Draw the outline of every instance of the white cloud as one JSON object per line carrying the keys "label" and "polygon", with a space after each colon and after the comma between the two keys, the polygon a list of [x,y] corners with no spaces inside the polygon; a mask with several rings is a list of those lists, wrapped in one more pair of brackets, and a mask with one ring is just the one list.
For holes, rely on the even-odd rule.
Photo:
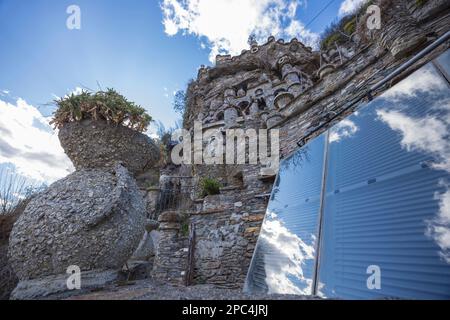
{"label": "white cloud", "polygon": [[39,181],[50,183],[65,176],[73,170],[73,166],[60,145],[57,134],[49,124],[49,118],[45,118],[34,106],[30,105],[24,100],[19,98],[15,104],[0,100],[0,163],[11,163],[15,165],[18,174]]}
{"label": "white cloud", "polygon": [[303,271],[304,266],[313,262],[315,255],[315,236],[312,234],[310,239],[302,239],[292,232],[277,218],[275,212],[268,212],[268,216],[264,222],[260,238],[261,245],[270,247],[269,252],[277,251],[278,255],[276,260],[269,256],[264,256],[266,280],[270,294],[276,293],[281,294],[300,294],[307,295],[312,293],[312,279],[305,275]]}
{"label": "white cloud", "polygon": [[356,124],[352,121],[348,119],[344,119],[333,127],[330,132],[330,143],[334,142],[338,142],[343,138],[345,138],[353,136],[358,130],[358,128]]}
{"label": "white cloud", "polygon": [[[440,170],[444,170],[450,173],[450,142],[447,135],[450,131],[450,100],[438,100],[431,108],[443,112],[447,116],[435,116],[431,115],[421,118],[410,117],[400,111],[392,110],[381,110],[377,111],[378,117],[387,124],[392,129],[400,133],[402,137],[401,144],[405,149],[423,152],[433,156],[436,162],[433,164],[433,168]],[[446,191],[442,192],[436,192],[434,198],[439,201],[439,211],[435,217],[427,222],[427,226],[426,235],[432,238],[441,249],[439,254],[446,262],[450,264],[450,185],[444,181],[440,181],[440,185],[445,187]],[[430,86],[431,92],[442,85],[428,76],[420,70],[419,77],[411,77],[399,84],[405,90],[399,91],[402,95],[411,96],[415,96],[417,91],[424,90],[424,85]],[[415,79],[416,89],[410,87],[409,82],[413,82]],[[431,84],[425,82],[432,81]],[[407,84],[403,84],[406,80]]]}
{"label": "white cloud", "polygon": [[383,94],[383,98],[389,99],[391,103],[392,102],[397,102],[403,99],[416,97],[420,93],[434,94],[439,92],[446,88],[446,85],[441,79],[434,71],[431,66],[428,65],[415,72],[414,76],[411,76],[403,80],[391,88]]}
{"label": "white cloud", "polygon": [[345,15],[353,13],[358,9],[365,3],[369,0],[346,0],[342,2],[339,11],[339,16],[345,16]]}
{"label": "white cloud", "polygon": [[216,54],[227,54],[238,55],[244,49],[248,48],[247,40],[250,34],[255,34],[259,42],[263,44],[269,35],[281,38],[289,38],[296,37],[307,45],[316,47],[319,35],[307,30],[301,22],[295,19],[297,9],[307,3],[303,0],[290,1],[286,0],[187,0],[183,1],[177,0],[164,0],[161,5],[163,13],[163,24],[167,35],[172,36],[180,32],[184,34],[192,34],[208,41],[211,50],[210,55],[210,61],[214,62]]}

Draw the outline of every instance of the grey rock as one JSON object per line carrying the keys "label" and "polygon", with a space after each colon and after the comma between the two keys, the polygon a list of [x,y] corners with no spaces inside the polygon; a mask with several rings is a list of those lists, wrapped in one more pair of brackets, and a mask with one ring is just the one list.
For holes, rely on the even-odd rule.
{"label": "grey rock", "polygon": [[136,185],[135,181],[124,167],[118,165],[112,173],[97,169],[78,171],[55,183],[30,202],[14,226],[10,236],[9,251],[10,262],[20,280],[33,279],[50,275],[65,273],[69,266],[76,265],[83,271],[98,269],[120,269],[132,254],[142,237],[145,223],[145,207],[143,198]]}
{"label": "grey rock", "polygon": [[61,274],[49,276],[38,279],[20,281],[16,288],[14,290],[11,295],[11,300],[51,299],[62,299],[67,298],[73,295],[85,294],[94,291],[100,290],[123,279],[123,275],[119,271],[113,270],[91,270],[93,271],[82,272],[80,276],[80,289],[68,289],[67,282],[70,276],[69,274]]}
{"label": "grey rock", "polygon": [[122,126],[116,126],[109,124],[105,121],[84,120],[75,122],[67,123],[59,132],[59,138],[62,146],[77,170],[83,169],[100,168],[113,168],[116,163],[120,162],[131,172],[136,175],[153,166],[159,160],[159,150],[155,143],[147,136],[129,128]]}
{"label": "grey rock", "polygon": [[131,260],[136,261],[148,261],[151,257],[155,255],[155,248],[152,237],[151,237],[149,232],[145,231],[144,235],[140,242],[138,247],[134,253],[131,258]]}
{"label": "grey rock", "polygon": [[153,266],[153,260],[149,260],[151,261],[131,261],[127,263],[128,267],[128,271],[127,280],[132,281],[146,279],[150,278],[151,273]]}

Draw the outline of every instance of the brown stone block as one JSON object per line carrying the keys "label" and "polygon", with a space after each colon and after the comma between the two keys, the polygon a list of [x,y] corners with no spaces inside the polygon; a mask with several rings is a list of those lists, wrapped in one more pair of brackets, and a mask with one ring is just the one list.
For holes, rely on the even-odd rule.
{"label": "brown stone block", "polygon": [[176,211],[165,211],[159,216],[158,221],[161,222],[179,222],[180,220],[180,218]]}
{"label": "brown stone block", "polygon": [[259,233],[260,229],[260,227],[250,227],[246,229],[245,228],[244,234],[246,235],[250,235]]}
{"label": "brown stone block", "polygon": [[253,214],[255,215],[250,215],[248,216],[243,218],[243,220],[251,222],[260,221],[262,221],[264,218],[265,214]]}

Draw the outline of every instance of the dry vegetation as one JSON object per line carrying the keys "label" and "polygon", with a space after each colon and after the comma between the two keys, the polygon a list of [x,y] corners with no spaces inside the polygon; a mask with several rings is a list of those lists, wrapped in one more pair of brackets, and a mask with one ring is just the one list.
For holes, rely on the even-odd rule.
{"label": "dry vegetation", "polygon": [[55,128],[61,128],[66,123],[84,120],[82,119],[105,120],[116,125],[123,125],[139,132],[145,132],[152,119],[152,117],[146,113],[145,109],[133,102],[129,101],[123,96],[113,89],[108,89],[105,91],[100,91],[93,93],[86,91],[76,95],[72,94],[54,101],[58,107],[54,114],[54,118],[50,123],[55,125]]}

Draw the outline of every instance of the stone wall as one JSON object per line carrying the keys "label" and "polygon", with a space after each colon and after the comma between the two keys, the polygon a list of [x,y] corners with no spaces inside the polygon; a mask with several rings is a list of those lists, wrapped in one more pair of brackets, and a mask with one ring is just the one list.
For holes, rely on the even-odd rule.
{"label": "stone wall", "polygon": [[[450,43],[445,43],[376,92],[369,92],[369,88],[447,31],[450,24],[449,3],[445,1],[429,1],[421,8],[409,1],[374,1],[384,9],[385,28],[375,32],[366,30],[362,19],[347,44],[341,44],[338,48],[322,52],[313,51],[294,39],[289,42],[277,41],[272,37],[262,46],[252,43],[251,49],[236,57],[218,56],[216,67],[201,67],[197,80],[189,86],[190,97],[185,118],[185,128],[192,130],[193,120],[202,121],[204,131],[209,128],[240,128],[247,129],[280,128],[280,158],[286,158],[301,146],[368,101],[370,96],[376,96],[448,48]],[[196,165],[191,167],[191,174],[195,182],[206,176],[215,178],[224,185],[219,195],[211,196],[196,200],[190,216],[196,232],[194,283],[210,283],[225,287],[242,287],[257,239],[275,176],[264,176],[259,165]],[[394,10],[401,11],[396,19],[392,17]],[[198,187],[194,187],[194,196],[198,191]],[[168,238],[176,239],[175,233]],[[179,245],[173,248],[174,252],[179,249]]]}
{"label": "stone wall", "polygon": [[165,211],[159,217],[159,238],[156,247],[156,254],[154,263],[154,267],[151,274],[154,279],[165,281],[175,284],[181,285],[185,284],[185,279],[188,259],[188,239],[187,234],[183,233],[183,218],[178,212],[172,211]]}
{"label": "stone wall", "polygon": [[195,245],[195,257],[194,284],[211,283],[221,287],[234,288],[240,288],[244,282],[248,267],[255,245],[261,222],[263,220],[268,197],[258,197],[249,189],[243,189],[239,187],[221,188],[221,194],[208,196],[204,198],[201,208],[191,215],[191,221],[195,227],[196,232]]}

